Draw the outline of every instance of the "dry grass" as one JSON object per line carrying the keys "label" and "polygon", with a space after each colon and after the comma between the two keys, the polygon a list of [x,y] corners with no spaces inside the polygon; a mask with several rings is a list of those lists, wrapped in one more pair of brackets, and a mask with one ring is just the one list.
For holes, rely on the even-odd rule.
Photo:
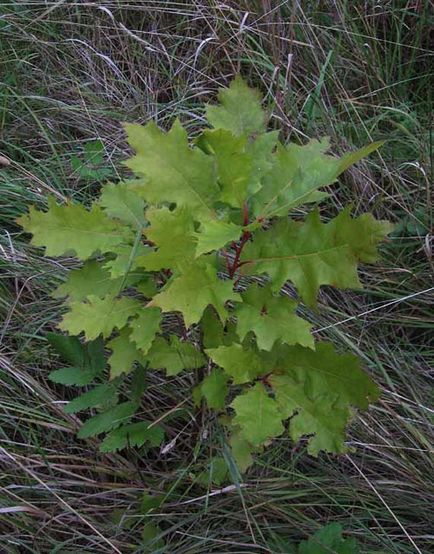
{"label": "dry grass", "polygon": [[[432,146],[432,3],[428,1],[350,2],[193,1],[189,2],[109,0],[105,2],[28,1],[0,2],[0,41],[2,60],[0,91],[1,154],[11,162],[0,170],[0,215],[4,228],[0,236],[0,313],[3,320],[0,349],[1,485],[0,524],[2,550],[9,553],[162,552],[172,553],[275,552],[274,534],[297,542],[328,521],[341,521],[348,533],[360,539],[363,552],[428,553],[433,545],[432,372],[433,363],[432,204],[433,151]],[[105,146],[105,165],[116,174],[127,151],[119,122],[155,120],[164,127],[179,116],[192,132],[203,122],[202,102],[214,99],[218,87],[238,72],[264,92],[271,113],[270,124],[290,140],[329,134],[335,152],[342,152],[371,140],[389,139],[382,152],[350,171],[335,189],[326,216],[350,201],[358,214],[368,209],[401,225],[384,250],[383,263],[363,270],[365,293],[322,292],[320,314],[312,314],[320,334],[357,353],[383,389],[382,400],[352,426],[349,439],[356,452],[340,459],[323,456],[316,460],[284,438],[276,442],[239,486],[209,494],[193,483],[192,476],[220,438],[218,424],[208,417],[198,421],[188,405],[165,425],[169,440],[177,439],[168,453],[127,451],[114,455],[99,454],[96,441],[79,441],[73,436],[80,421],[61,410],[70,392],[47,381],[48,370],[60,363],[48,349],[44,335],[58,320],[58,304],[47,296],[68,264],[44,258],[30,246],[12,221],[30,203],[44,205],[48,193],[87,201],[98,189],[98,183],[83,180],[70,163],[88,141],[100,138]],[[160,415],[181,403],[188,376],[168,384],[155,374],[148,390],[144,410]],[[161,506],[148,515],[139,508],[143,491],[164,495]],[[159,526],[158,536],[147,545],[141,534],[149,520]]]}

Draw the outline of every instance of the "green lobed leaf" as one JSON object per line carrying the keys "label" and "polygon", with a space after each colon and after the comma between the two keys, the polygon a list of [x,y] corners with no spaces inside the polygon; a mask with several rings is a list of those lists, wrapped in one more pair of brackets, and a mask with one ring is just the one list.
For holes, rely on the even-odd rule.
{"label": "green lobed leaf", "polygon": [[315,198],[312,194],[319,188],[333,183],[337,177],[339,159],[324,154],[330,147],[329,139],[325,138],[320,141],[313,139],[303,146],[291,143],[285,147],[280,145],[274,158],[272,167],[265,177],[262,189],[256,194],[253,200],[253,211],[256,216],[270,217],[287,215],[288,211]]}
{"label": "green lobed leaf", "polygon": [[279,147],[275,158],[275,162],[271,170],[265,176],[263,187],[255,196],[253,202],[253,209],[254,215],[263,217],[284,216],[291,210],[305,203],[319,201],[328,195],[318,191],[319,188],[332,184],[343,171],[381,146],[382,142],[373,143],[355,152],[345,155],[341,159],[325,154],[330,147],[329,138],[324,138],[319,141],[315,139],[310,140],[307,144],[302,146],[292,143],[285,147]]}
{"label": "green lobed leaf", "polygon": [[331,344],[319,342],[315,351],[297,346],[279,345],[270,355],[270,364],[278,369],[278,373],[270,376],[268,380],[275,392],[277,402],[280,408],[283,419],[293,416],[290,421],[290,434],[295,442],[303,435],[309,435],[308,446],[309,453],[316,456],[321,449],[335,453],[345,452],[345,429],[349,421],[352,406],[362,409],[367,409],[369,403],[377,399],[379,395],[379,389],[361,369],[358,358],[350,354],[338,355]]}
{"label": "green lobed leaf", "polygon": [[124,282],[123,277],[112,278],[109,271],[103,267],[101,263],[93,260],[85,262],[81,268],[70,271],[66,281],[59,286],[52,294],[53,298],[67,297],[72,301],[81,301],[92,295],[102,298],[108,295],[114,295],[120,292],[122,284],[126,287],[137,281],[139,277],[136,275],[128,275]]}
{"label": "green lobed leaf", "polygon": [[134,369],[130,383],[130,397],[132,401],[139,402],[147,386],[146,379],[146,370],[143,365],[139,365]]}
{"label": "green lobed leaf", "polygon": [[229,346],[220,346],[217,348],[205,350],[206,354],[218,365],[224,369],[226,374],[233,378],[233,384],[240,384],[248,382],[252,380],[263,372],[264,367],[256,351],[250,348],[245,348],[241,345],[235,343]]}
{"label": "green lobed leaf", "polygon": [[248,192],[249,196],[254,195],[263,185],[264,178],[271,170],[275,161],[274,151],[278,141],[279,131],[272,131],[257,136],[253,141],[248,142],[246,149],[247,154],[251,156],[252,162],[252,171],[250,176],[250,180],[248,188]]}
{"label": "green lobed leaf", "polygon": [[234,424],[240,426],[240,436],[254,446],[260,446],[270,439],[282,434],[284,428],[281,421],[282,418],[278,403],[268,395],[267,391],[262,383],[257,383],[243,394],[236,397],[230,405],[235,411]]}
{"label": "green lobed leaf", "polygon": [[216,159],[217,177],[221,190],[218,200],[236,208],[242,208],[248,201],[250,196],[258,191],[261,187],[261,179],[269,172],[273,165],[273,159],[272,152],[276,145],[278,138],[278,131],[260,134],[251,141],[247,134],[236,137],[229,131],[222,129],[205,130],[197,142],[198,146]]}
{"label": "green lobed leaf", "polygon": [[128,446],[133,447],[140,447],[147,443],[154,447],[159,446],[164,439],[164,431],[161,426],[153,425],[147,421],[141,421],[119,427],[108,434],[100,445],[100,451],[105,452],[112,452],[123,449]]}
{"label": "green lobed leaf", "polygon": [[153,275],[144,275],[140,280],[135,286],[135,289],[139,292],[146,298],[151,298],[156,295],[158,290],[157,288],[156,281]]}
{"label": "green lobed leaf", "polygon": [[[287,375],[279,375],[271,376],[269,380],[276,395],[276,400],[281,408],[283,419],[293,416],[290,421],[290,435],[295,444],[302,436],[308,436],[308,453],[316,457],[320,450],[336,453],[344,453],[348,451],[344,443],[345,439],[345,430],[350,414],[347,407],[340,406],[333,396],[326,393],[312,398],[306,393],[304,376],[301,371],[297,375],[298,379]],[[304,368],[303,373],[307,372],[309,368]]]}
{"label": "green lobed leaf", "polygon": [[151,369],[165,369],[168,376],[175,376],[183,370],[195,369],[201,367],[205,364],[205,359],[201,352],[196,349],[192,343],[179,341],[181,340],[174,335],[171,335],[169,343],[161,337],[157,337],[146,356],[148,362]]}
{"label": "green lobed leaf", "polygon": [[272,359],[271,363],[285,374],[292,375],[295,380],[304,380],[306,393],[313,398],[329,392],[332,398],[338,397],[341,405],[351,405],[364,410],[368,408],[370,402],[377,400],[379,396],[379,388],[362,369],[358,358],[351,354],[338,354],[331,343],[325,342],[317,342],[315,350],[296,346],[278,345],[268,356]]}
{"label": "green lobed leaf", "polygon": [[115,247],[111,250],[111,254],[110,258],[106,259],[103,268],[108,271],[112,279],[125,278],[125,286],[128,286],[134,283],[143,276],[143,270],[138,269],[140,258],[150,253],[151,249],[143,244],[139,243],[134,245],[125,243]]}
{"label": "green lobed leaf", "polygon": [[341,535],[343,530],[341,525],[337,523],[331,523],[318,531],[306,541],[302,541],[299,545],[298,550],[298,554],[328,554],[332,553],[337,554],[359,554],[360,550],[356,538],[345,538]]}
{"label": "green lobed leaf", "polygon": [[110,218],[115,218],[136,228],[142,228],[145,224],[144,212],[145,204],[144,200],[135,193],[127,183],[119,183],[117,184],[109,184],[104,186],[100,195],[99,204]]}
{"label": "green lobed leaf", "polygon": [[138,258],[137,264],[149,271],[156,271],[162,269],[181,269],[189,264],[196,256],[196,240],[194,236],[194,226],[192,214],[188,208],[178,208],[171,212],[166,206],[162,208],[149,208],[146,213],[150,225],[146,230],[146,236],[148,240],[152,241],[157,249],[153,251],[149,251]]}
{"label": "green lobed leaf", "polygon": [[202,397],[204,397],[209,408],[214,409],[223,409],[225,405],[225,400],[228,390],[227,384],[228,376],[220,368],[214,368],[209,375],[207,375],[197,388],[195,395],[197,401]]}
{"label": "green lobed leaf", "polygon": [[297,288],[299,294],[308,305],[315,306],[318,290],[321,285],[330,285],[341,288],[359,288],[360,284],[357,273],[358,262],[373,262],[377,255],[377,245],[390,230],[390,225],[386,222],[375,220],[369,213],[352,219],[348,210],[344,210],[327,224],[321,222],[318,212],[314,211],[302,222],[286,219],[279,220],[269,230],[259,231],[252,242],[247,245],[241,259],[246,262],[243,270],[255,274],[267,273],[271,277],[273,290],[278,291],[287,280],[291,280]]}
{"label": "green lobed leaf", "polygon": [[110,408],[110,409],[94,416],[88,419],[80,429],[77,436],[82,439],[98,435],[118,427],[128,422],[137,409],[138,405],[136,402],[127,401]]}
{"label": "green lobed leaf", "polygon": [[208,105],[206,111],[206,116],[211,125],[215,128],[220,129],[225,129],[232,132],[236,137],[245,134],[253,134],[265,132],[265,114],[261,107],[261,94],[247,85],[239,75],[230,84],[228,88],[220,89],[218,96],[221,106],[214,106]]}
{"label": "green lobed leaf", "polygon": [[255,334],[258,348],[269,351],[277,340],[290,345],[299,344],[314,349],[314,341],[310,331],[312,326],[294,313],[297,303],[283,296],[274,296],[269,286],[261,287],[257,284],[249,287],[246,292],[242,294],[243,304],[237,304],[235,312],[237,317],[237,333],[242,341],[251,330]]}
{"label": "green lobed leaf", "polygon": [[186,131],[182,127],[180,123],[176,121],[169,132],[164,133],[152,121],[145,126],[134,124],[124,124],[129,143],[137,153],[125,163],[137,176],[147,178],[131,185],[132,189],[152,205],[160,205],[164,203],[175,203],[179,207],[184,206],[191,209],[197,220],[207,219],[213,216],[213,206],[218,194],[214,164],[213,160],[198,148],[190,148]]}
{"label": "green lobed leaf", "polygon": [[116,401],[117,395],[116,387],[115,387],[110,383],[105,383],[96,386],[92,389],[82,394],[75,398],[66,405],[64,409],[65,413],[72,414],[86,409],[93,408]]}
{"label": "green lobed leaf", "polygon": [[159,308],[145,307],[140,313],[137,318],[133,319],[129,324],[131,331],[129,338],[144,355],[149,351],[157,333],[159,331],[162,318],[161,312]]}
{"label": "green lobed leaf", "polygon": [[104,346],[100,338],[83,345],[76,336],[69,336],[53,333],[47,333],[47,338],[50,344],[58,353],[64,361],[68,362],[77,367],[67,367],[52,371],[49,375],[50,380],[60,384],[81,386],[89,384],[105,369],[106,363],[104,353]]}
{"label": "green lobed leaf", "polygon": [[229,444],[231,448],[231,451],[238,468],[241,473],[244,473],[253,463],[253,459],[252,454],[254,449],[245,438],[244,438],[240,429],[236,429],[231,435],[229,439]]}
{"label": "green lobed leaf", "polygon": [[85,370],[81,368],[68,367],[64,367],[53,371],[49,373],[48,377],[52,382],[64,385],[84,386],[92,383],[97,375],[94,370]]}
{"label": "green lobed leaf", "polygon": [[58,328],[77,336],[84,331],[87,340],[91,340],[102,334],[106,339],[112,332],[116,328],[120,329],[125,326],[129,318],[135,315],[141,309],[141,304],[138,300],[126,297],[118,298],[107,296],[101,299],[95,296],[89,296],[85,302],[74,302],[70,304],[70,311],[65,314]]}
{"label": "green lobed leaf", "polygon": [[351,218],[350,213],[350,208],[346,208],[335,218],[328,223],[331,227],[335,229],[335,233],[339,236],[340,241],[345,242],[345,236],[350,237],[346,239],[347,244],[352,256],[359,261],[365,263],[375,263],[379,258],[378,246],[393,229],[393,225],[384,220],[377,220],[369,213],[362,214],[356,218]]}
{"label": "green lobed leaf", "polygon": [[183,274],[170,281],[163,291],[156,295],[148,306],[156,306],[161,308],[163,312],[177,311],[182,313],[187,327],[199,322],[205,309],[210,305],[214,306],[222,321],[226,320],[227,314],[225,303],[230,300],[235,301],[239,300],[239,295],[233,292],[233,283],[229,281],[224,281],[218,278],[216,270],[211,265],[205,264],[191,265]]}
{"label": "green lobed leaf", "polygon": [[76,257],[82,260],[86,259],[96,252],[107,252],[124,241],[128,233],[119,223],[109,219],[99,207],[94,205],[90,211],[80,204],[57,205],[53,198],[48,199],[49,208],[47,212],[37,210],[32,206],[28,214],[20,217],[17,221],[25,231],[32,234],[32,244],[45,247],[45,256],[59,256],[75,252]]}
{"label": "green lobed leaf", "polygon": [[196,257],[209,252],[223,248],[228,242],[235,241],[239,239],[242,232],[242,227],[229,222],[230,223],[218,220],[211,220],[202,224],[200,230],[194,235],[197,239]]}
{"label": "green lobed leaf", "polygon": [[110,368],[110,378],[113,379],[124,373],[128,374],[132,371],[136,362],[144,363],[143,355],[137,348],[135,344],[131,341],[132,335],[132,331],[127,327],[120,330],[119,335],[108,342],[106,347],[113,351],[108,360]]}
{"label": "green lobed leaf", "polygon": [[202,343],[205,348],[216,348],[222,345],[228,346],[234,342],[240,342],[236,333],[235,324],[229,321],[225,327],[221,321],[215,310],[212,306],[208,306],[204,311],[200,324],[202,332]]}
{"label": "green lobed leaf", "polygon": [[234,136],[231,132],[223,129],[207,130],[199,137],[197,142],[198,146],[216,159],[217,177],[221,190],[218,200],[231,206],[241,208],[247,199],[248,193],[248,188],[252,177],[254,166],[254,161],[252,155],[247,153],[248,137],[244,135],[238,137]]}
{"label": "green lobed leaf", "polygon": [[47,339],[51,347],[54,348],[64,361],[76,366],[80,368],[84,368],[86,359],[85,352],[85,347],[76,336],[72,337],[50,332],[47,335]]}

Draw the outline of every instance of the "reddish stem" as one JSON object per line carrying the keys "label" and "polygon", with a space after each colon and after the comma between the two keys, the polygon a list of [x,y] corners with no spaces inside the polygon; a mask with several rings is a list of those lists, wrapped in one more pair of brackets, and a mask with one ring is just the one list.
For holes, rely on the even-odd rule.
{"label": "reddish stem", "polygon": [[229,275],[232,279],[236,271],[240,266],[240,257],[243,249],[246,243],[249,239],[251,237],[251,233],[248,231],[244,231],[242,235],[241,239],[235,250],[235,257],[231,267],[229,269]]}
{"label": "reddish stem", "polygon": [[269,386],[271,386],[271,385],[269,381],[270,376],[274,375],[273,374],[273,372],[270,372],[265,375],[261,377],[260,376],[260,381],[265,384]]}
{"label": "reddish stem", "polygon": [[246,227],[247,224],[248,226],[249,220],[248,206],[246,202],[245,202],[243,206],[243,223]]}
{"label": "reddish stem", "polygon": [[[233,278],[237,270],[243,265],[249,262],[240,262],[241,253],[246,243],[251,237],[251,231],[244,230],[238,243],[233,241],[231,244],[231,248],[234,250],[235,254],[232,264],[230,262],[228,254],[226,251],[223,252],[226,260],[226,265],[228,273],[230,278]],[[247,226],[249,222],[249,216],[247,203],[244,203],[243,208],[243,225]],[[240,278],[238,278],[235,284],[237,284]]]}

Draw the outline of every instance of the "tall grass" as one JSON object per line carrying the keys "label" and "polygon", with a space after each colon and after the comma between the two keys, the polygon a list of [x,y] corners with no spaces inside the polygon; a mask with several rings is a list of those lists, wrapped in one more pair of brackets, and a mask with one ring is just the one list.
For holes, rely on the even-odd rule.
{"label": "tall grass", "polygon": [[[433,363],[432,204],[433,153],[432,114],[432,3],[427,0],[375,2],[252,1],[223,2],[196,0],[192,2],[108,0],[104,2],[20,1],[0,2],[0,42],[2,61],[0,89],[0,131],[2,166],[0,170],[0,338],[0,450],[1,478],[0,513],[1,549],[10,553],[141,552],[191,553],[276,552],[276,536],[294,544],[329,521],[341,521],[347,533],[360,539],[363,552],[429,553],[433,543],[432,372]],[[378,266],[362,269],[365,292],[322,291],[320,312],[312,315],[319,335],[357,353],[383,390],[382,399],[367,415],[355,417],[349,433],[354,452],[341,458],[308,456],[303,445],[294,448],[288,439],[279,439],[243,480],[226,489],[200,487],[193,481],[221,435],[217,422],[181,403],[188,376],[168,385],[157,375],[152,376],[143,407],[149,418],[179,407],[183,417],[166,419],[166,453],[127,451],[110,455],[100,454],[96,441],[80,441],[74,437],[80,421],[61,410],[70,393],[46,379],[49,371],[60,364],[47,345],[45,335],[59,319],[59,306],[48,294],[72,263],[47,258],[30,246],[13,221],[31,203],[44,207],[48,194],[87,202],[98,190],[99,182],[83,176],[73,159],[92,165],[84,154],[85,144],[98,139],[104,144],[104,167],[118,177],[127,151],[120,122],[156,120],[163,127],[179,116],[192,132],[203,122],[203,102],[214,100],[217,89],[238,72],[262,90],[270,107],[270,123],[285,139],[299,141],[326,134],[331,136],[334,153],[341,153],[371,140],[388,139],[380,153],[359,164],[341,179],[323,216],[330,216],[349,201],[357,214],[369,210],[398,224]],[[162,497],[149,513],[141,504],[143,492]]]}

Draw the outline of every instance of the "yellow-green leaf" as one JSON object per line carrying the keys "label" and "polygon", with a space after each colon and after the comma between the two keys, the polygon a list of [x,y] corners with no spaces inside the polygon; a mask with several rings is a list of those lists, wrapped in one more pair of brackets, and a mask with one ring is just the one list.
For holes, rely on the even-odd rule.
{"label": "yellow-green leaf", "polygon": [[249,443],[242,435],[239,429],[236,429],[231,435],[229,439],[229,445],[230,445],[232,454],[238,467],[240,472],[243,473],[253,464],[252,452],[253,454],[254,448]]}
{"label": "yellow-green leaf", "polygon": [[107,296],[101,299],[95,296],[90,296],[83,302],[74,302],[70,304],[70,310],[64,315],[59,328],[73,335],[78,335],[83,331],[87,340],[93,340],[101,334],[104,337],[108,337],[115,328],[121,329],[127,322],[129,318],[133,316],[140,310],[141,304],[138,300],[126,297],[118,298]]}
{"label": "yellow-green leaf", "polygon": [[128,286],[137,281],[138,275],[128,275],[125,280],[120,276],[113,279],[108,270],[103,267],[100,262],[91,260],[84,263],[83,267],[70,271],[66,281],[57,288],[52,294],[53,297],[58,298],[66,296],[72,301],[80,301],[91,295],[97,296],[101,298],[110,295],[114,295],[121,291],[121,285]]}
{"label": "yellow-green leaf", "polygon": [[245,134],[253,134],[265,132],[265,113],[261,107],[261,96],[260,92],[249,87],[239,75],[230,84],[228,88],[220,89],[218,96],[219,101],[221,105],[217,106],[208,105],[206,112],[207,119],[214,128],[219,129],[225,129],[231,131],[236,137]]}
{"label": "yellow-green leaf", "polygon": [[229,223],[218,220],[211,220],[202,224],[199,231],[195,236],[197,239],[196,256],[199,256],[203,254],[223,248],[228,243],[239,239],[243,228],[230,222]]}
{"label": "yellow-green leaf", "polygon": [[158,306],[165,312],[177,311],[182,313],[185,323],[188,327],[200,320],[204,311],[208,305],[213,305],[222,321],[226,320],[227,314],[225,303],[230,300],[239,301],[240,296],[232,291],[233,283],[229,281],[224,281],[218,278],[216,270],[208,264],[192,264],[186,272],[175,278],[167,285],[165,289],[154,297],[148,306]]}
{"label": "yellow-green leaf", "polygon": [[203,354],[196,349],[192,343],[188,342],[183,342],[173,334],[168,342],[161,337],[157,337],[154,342],[146,357],[150,367],[154,369],[165,369],[168,376],[175,376],[183,370],[195,369],[203,366],[205,362]]}
{"label": "yellow-green leaf", "polygon": [[198,146],[215,158],[216,162],[217,174],[218,182],[221,188],[221,192],[218,199],[222,202],[235,207],[241,208],[246,201],[248,196],[248,188],[257,165],[252,155],[247,153],[248,143],[248,137],[243,135],[239,137],[234,136],[231,132],[223,129],[207,130],[201,136],[198,141]]}
{"label": "yellow-green leaf", "polygon": [[194,234],[194,229],[193,216],[189,209],[183,208],[178,208],[171,212],[166,206],[162,208],[151,208],[147,210],[146,215],[150,225],[146,230],[146,238],[153,243],[156,249],[152,251],[148,251],[145,255],[139,256],[136,262],[139,266],[144,268],[149,271],[156,271],[162,269],[181,269],[189,264],[195,258],[196,240]]}
{"label": "yellow-green leaf", "polygon": [[268,230],[258,232],[253,241],[246,246],[242,258],[246,263],[243,271],[256,274],[267,273],[271,277],[273,290],[278,291],[287,280],[291,280],[297,288],[299,294],[308,305],[315,306],[318,290],[321,285],[330,285],[340,288],[360,288],[357,270],[358,262],[372,262],[378,257],[377,246],[391,229],[388,222],[375,220],[369,213],[354,219],[351,218],[349,210],[344,210],[327,224],[322,223],[317,211],[311,213],[303,223],[285,218],[278,221]]}
{"label": "yellow-green leaf", "polygon": [[317,190],[335,182],[339,175],[349,167],[379,148],[384,142],[376,142],[340,158],[325,154],[330,147],[329,138],[324,138],[319,141],[315,139],[310,140],[306,145],[298,145],[292,142],[287,146],[278,149],[272,169],[266,174],[262,188],[255,196],[253,202],[255,215],[264,217],[283,216],[299,205],[311,202],[318,202],[329,195]]}
{"label": "yellow-green leaf", "polygon": [[45,256],[59,256],[69,254],[75,254],[78,259],[85,260],[96,252],[106,253],[114,247],[122,243],[129,234],[118,222],[109,219],[99,207],[95,205],[89,210],[79,204],[58,205],[52,197],[48,201],[49,207],[48,211],[44,212],[31,207],[28,214],[20,217],[16,220],[25,230],[33,235],[32,244],[45,247]]}
{"label": "yellow-green leaf", "polygon": [[214,163],[212,159],[199,149],[190,147],[185,130],[177,120],[169,132],[164,133],[152,122],[144,126],[136,124],[126,124],[125,128],[129,143],[137,153],[125,163],[137,176],[146,178],[131,186],[137,193],[149,203],[157,206],[166,203],[175,203],[179,207],[183,206],[191,208],[192,212],[197,220],[212,217],[214,203],[218,195]]}
{"label": "yellow-green leaf", "polygon": [[196,394],[200,397],[205,397],[208,407],[212,409],[220,409],[224,408],[225,400],[228,390],[227,384],[228,380],[228,376],[219,368],[214,368],[209,375],[207,375],[197,388]]}
{"label": "yellow-green leaf", "polygon": [[261,287],[252,284],[242,296],[243,302],[236,305],[237,325],[237,333],[242,341],[251,330],[256,336],[257,344],[260,349],[270,350],[276,341],[288,344],[300,344],[314,349],[314,341],[310,331],[312,326],[305,320],[295,314],[297,303],[286,297],[274,295],[269,287]]}
{"label": "yellow-green leaf", "polygon": [[124,373],[130,373],[133,369],[135,361],[143,364],[144,360],[142,354],[131,340],[131,330],[126,327],[120,330],[119,335],[108,342],[107,346],[112,352],[112,353],[108,360],[110,367],[110,378],[112,379]]}
{"label": "yellow-green leaf", "polygon": [[275,375],[270,378],[270,382],[276,395],[276,400],[281,408],[285,418],[293,416],[290,421],[290,433],[292,440],[296,443],[302,436],[309,436],[308,443],[308,453],[316,456],[321,450],[333,453],[343,453],[347,451],[345,444],[345,429],[350,415],[347,406],[341,406],[328,393],[311,399],[305,391],[305,380],[296,380],[287,375]]}
{"label": "yellow-green leaf", "polygon": [[109,184],[104,186],[100,196],[99,203],[103,208],[105,212],[109,217],[114,218],[138,228],[145,226],[144,210],[145,204],[144,200],[135,193],[127,183],[120,183],[118,184]]}
{"label": "yellow-green leaf", "polygon": [[233,378],[233,384],[239,384],[245,383],[253,379],[261,373],[263,369],[263,365],[257,353],[252,348],[245,348],[241,345],[235,343],[228,346],[219,346],[218,348],[208,349],[205,352],[214,362],[225,370],[226,374]]}
{"label": "yellow-green leaf", "polygon": [[110,258],[105,261],[104,268],[110,273],[110,277],[114,279],[125,276],[128,273],[127,280],[133,279],[133,271],[135,276],[140,273],[135,271],[139,266],[139,260],[144,256],[150,253],[151,249],[141,243],[137,244],[122,244],[112,248]]}
{"label": "yellow-green leaf", "polygon": [[235,411],[234,424],[240,426],[240,433],[241,437],[254,446],[259,446],[263,444],[267,441],[282,434],[284,428],[281,421],[282,418],[278,403],[268,395],[267,391],[262,383],[257,383],[245,393],[236,397],[230,405]]}
{"label": "yellow-green leaf", "polygon": [[147,354],[154,340],[157,333],[160,329],[161,318],[161,313],[160,308],[144,307],[137,317],[129,322],[129,328],[131,329],[130,340],[134,342],[137,347],[143,354]]}
{"label": "yellow-green leaf", "polygon": [[274,391],[283,419],[290,417],[290,430],[291,436],[295,442],[303,435],[309,435],[308,452],[316,456],[321,449],[336,453],[346,451],[345,441],[345,429],[350,417],[352,407],[364,410],[368,408],[369,403],[376,400],[379,395],[378,387],[361,368],[358,358],[350,354],[339,355],[331,344],[319,342],[315,351],[297,346],[278,345],[269,355],[268,364],[277,371],[267,379]]}

